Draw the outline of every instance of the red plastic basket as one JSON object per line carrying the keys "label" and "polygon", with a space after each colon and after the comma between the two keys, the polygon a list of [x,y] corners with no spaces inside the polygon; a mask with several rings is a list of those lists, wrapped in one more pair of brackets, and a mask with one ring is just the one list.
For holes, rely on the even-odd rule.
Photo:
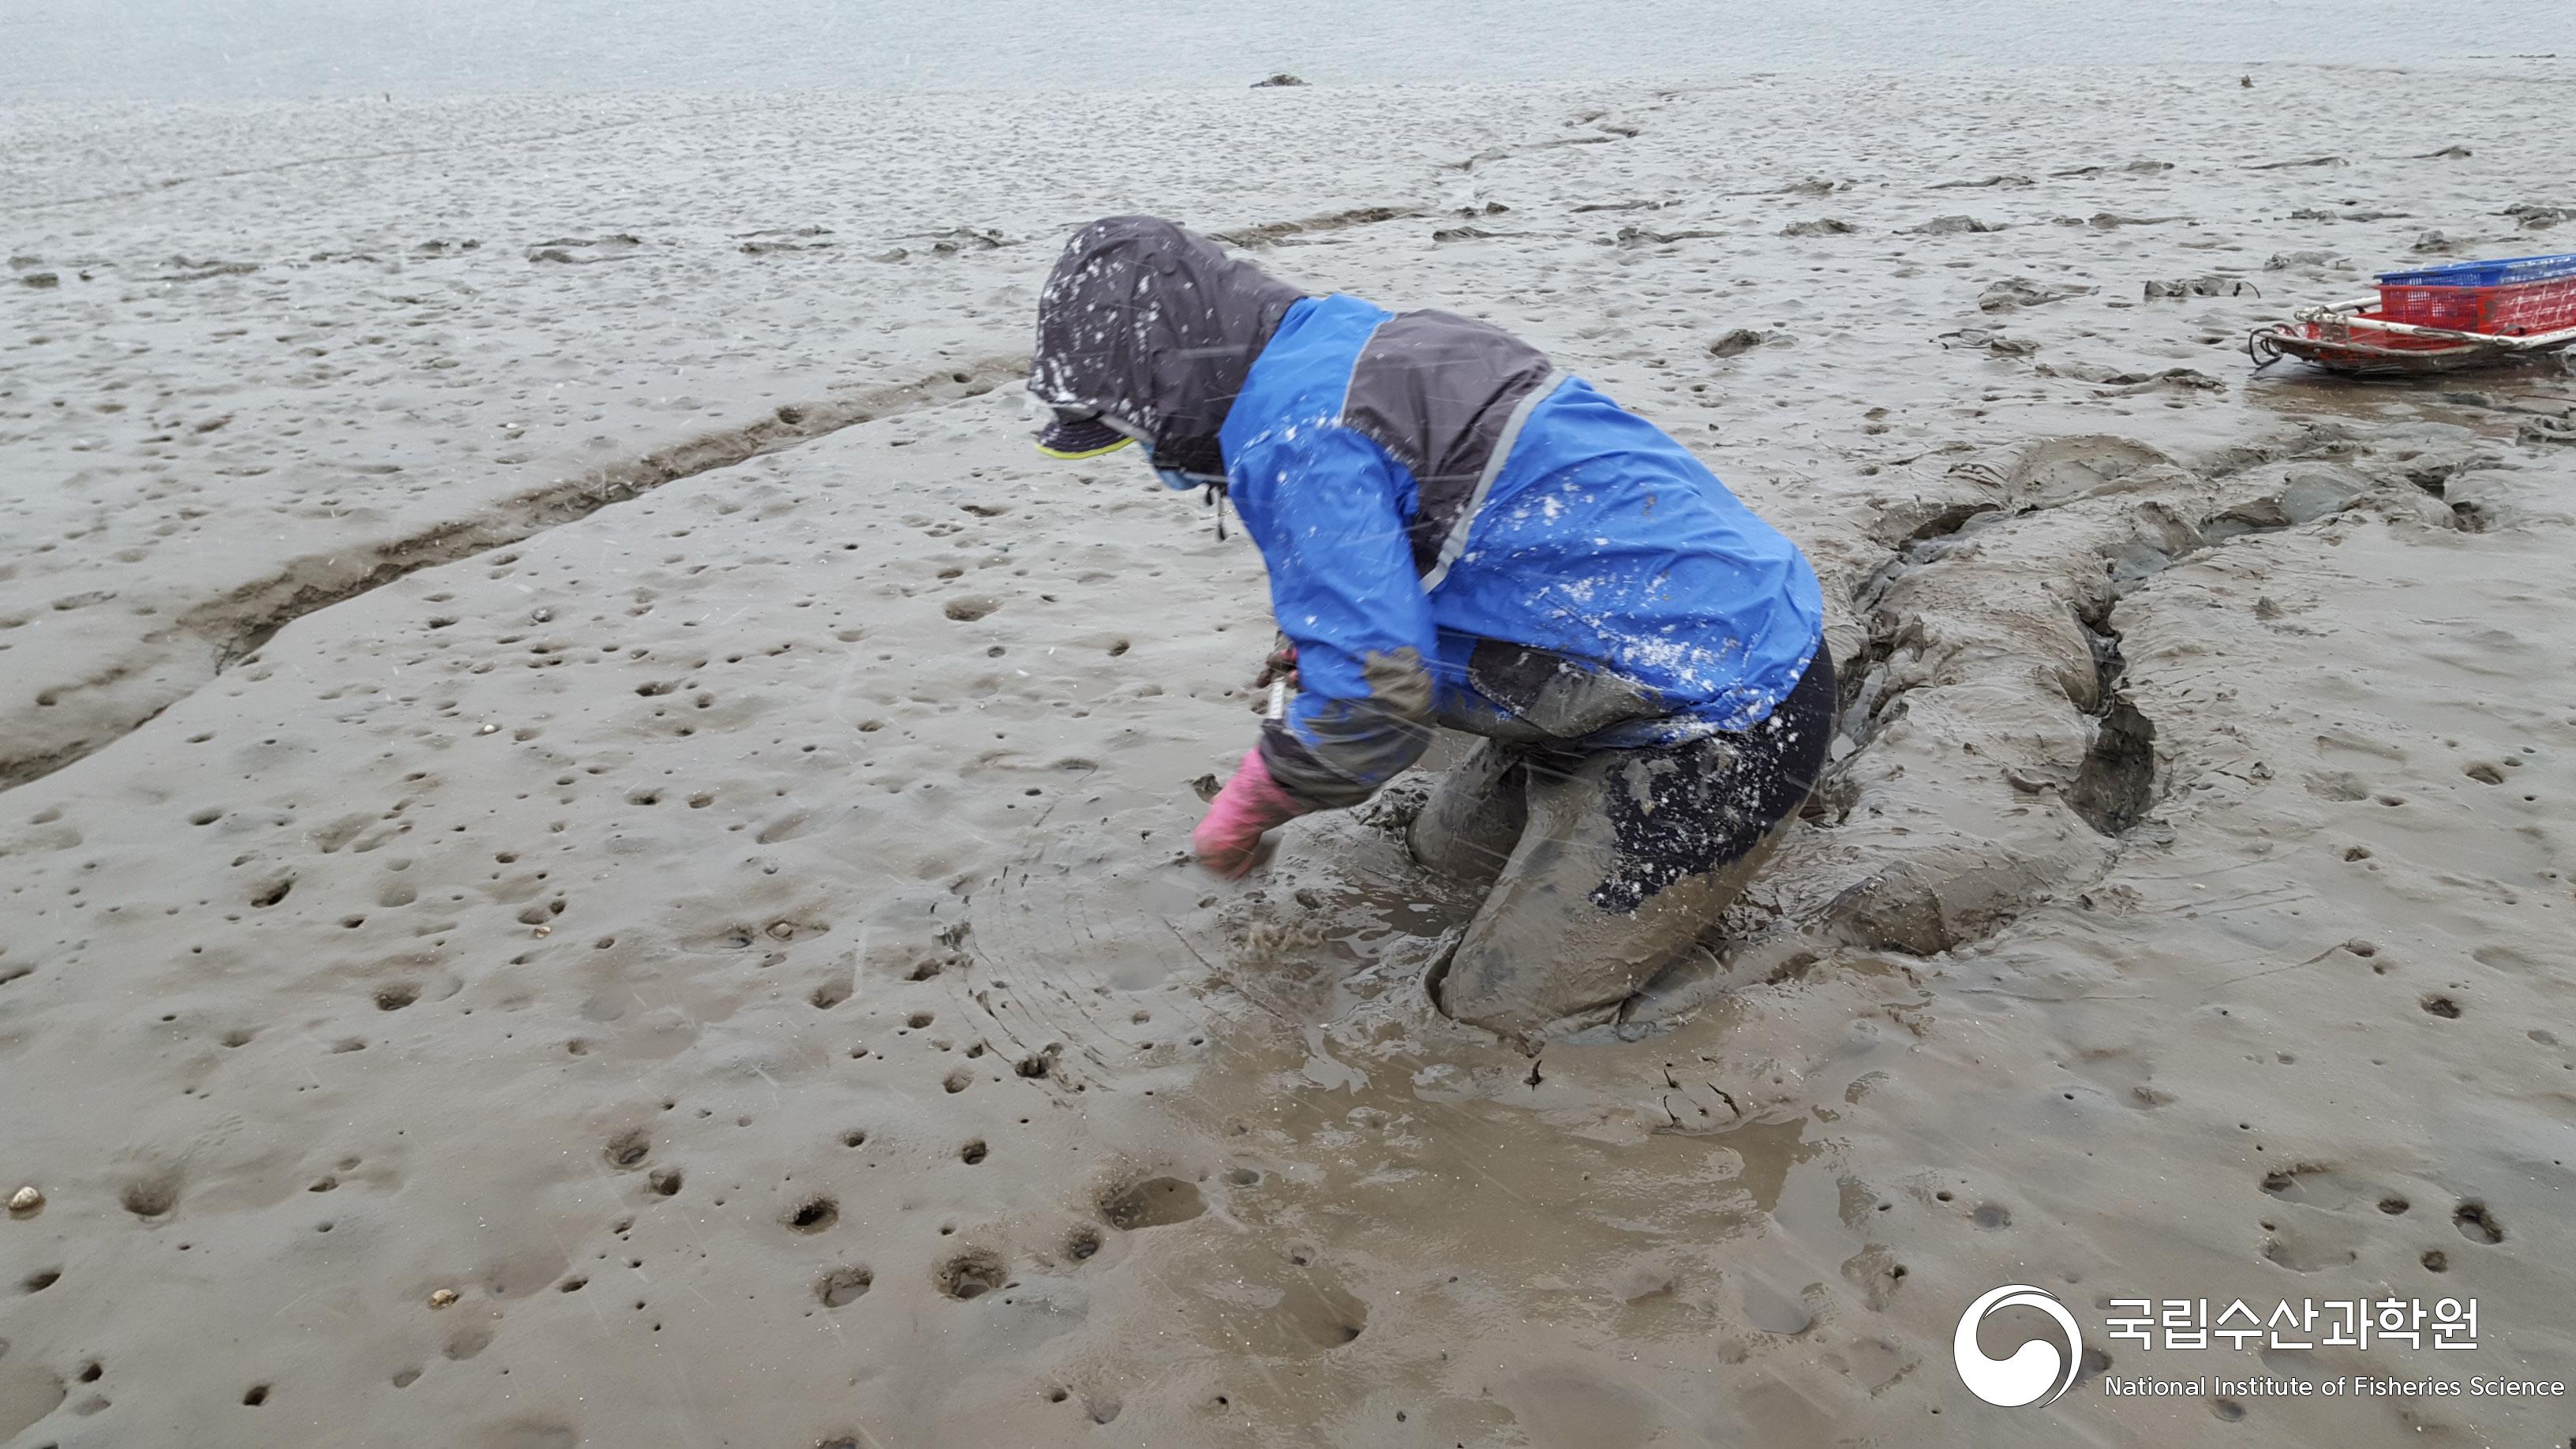
{"label": "red plastic basket", "polygon": [[2381,316],[2390,321],[2455,330],[2500,335],[2531,335],[2576,327],[2576,276],[2505,285],[2456,287],[2434,286],[2380,286]]}

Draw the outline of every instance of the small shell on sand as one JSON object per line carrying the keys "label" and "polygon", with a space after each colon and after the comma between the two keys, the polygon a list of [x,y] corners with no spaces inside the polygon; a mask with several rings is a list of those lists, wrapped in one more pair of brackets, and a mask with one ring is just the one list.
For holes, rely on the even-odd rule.
{"label": "small shell on sand", "polygon": [[22,1215],[31,1214],[41,1209],[45,1201],[43,1193],[33,1185],[25,1185],[16,1190],[7,1201],[10,1213]]}
{"label": "small shell on sand", "polygon": [[458,1295],[454,1290],[442,1288],[433,1292],[429,1298],[429,1305],[433,1310],[446,1308],[458,1301]]}

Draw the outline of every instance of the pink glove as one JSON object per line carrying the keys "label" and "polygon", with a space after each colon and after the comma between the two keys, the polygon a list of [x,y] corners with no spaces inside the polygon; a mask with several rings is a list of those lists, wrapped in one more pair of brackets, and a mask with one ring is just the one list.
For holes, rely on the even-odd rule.
{"label": "pink glove", "polygon": [[1264,832],[1312,809],[1294,799],[1271,778],[1257,748],[1248,751],[1233,777],[1214,798],[1191,839],[1199,864],[1229,879],[1241,877],[1249,868]]}

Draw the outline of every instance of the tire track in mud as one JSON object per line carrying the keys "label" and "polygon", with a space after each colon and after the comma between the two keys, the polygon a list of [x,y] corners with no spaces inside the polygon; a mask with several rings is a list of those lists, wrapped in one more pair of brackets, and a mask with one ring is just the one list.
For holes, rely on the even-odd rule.
{"label": "tire track in mud", "polygon": [[[289,624],[420,571],[505,548],[667,485],[814,441],[846,428],[983,395],[1026,371],[1025,357],[986,357],[905,382],[865,387],[819,403],[782,405],[752,422],[704,433],[630,459],[602,465],[499,502],[475,517],[447,520],[399,538],[285,561],[268,574],[191,608],[141,643],[183,658],[194,655],[203,661],[192,684],[141,712],[108,723],[73,744],[40,753],[0,754],[0,792],[45,776],[119,740],[256,651]],[[119,670],[91,679],[84,688],[113,684],[125,675]],[[74,702],[80,691],[65,688],[47,703]]]}
{"label": "tire track in mud", "polygon": [[2026,912],[2099,880],[2124,848],[2165,838],[2154,811],[2171,795],[2173,761],[2158,758],[2155,722],[2132,695],[2117,606],[2168,568],[2239,540],[2364,507],[2474,534],[2489,524],[2473,503],[2447,498],[2449,479],[2498,460],[2485,444],[2364,435],[2338,425],[2316,424],[2190,462],[2128,439],[2101,435],[2040,439],[1950,467],[1935,489],[1884,514],[1877,534],[1891,553],[1851,590],[1867,638],[1845,664],[1836,756],[1806,813],[1807,828],[1785,841],[1759,892],[1703,939],[1706,954],[1668,973],[1630,1003],[1629,1021],[1665,1017],[1727,988],[1797,975],[1837,946],[1928,957],[1989,937]]}

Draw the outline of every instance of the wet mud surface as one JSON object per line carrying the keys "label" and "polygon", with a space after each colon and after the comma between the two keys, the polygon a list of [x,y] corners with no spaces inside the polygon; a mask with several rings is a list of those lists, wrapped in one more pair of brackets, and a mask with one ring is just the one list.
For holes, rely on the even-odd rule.
{"label": "wet mud surface", "polygon": [[[1754,79],[1712,88],[1158,96],[1134,120],[1175,161],[1119,199],[1230,232],[1288,278],[1501,320],[1691,443],[1818,562],[1846,696],[1829,779],[1747,899],[1611,1027],[1525,1049],[1440,1018],[1422,979],[1474,906],[1405,859],[1416,776],[1360,810],[1298,822],[1242,884],[1181,865],[1200,779],[1243,749],[1270,630],[1258,557],[1130,465],[1041,466],[1008,374],[1047,255],[1102,199],[1031,171],[1032,137],[1098,120],[1067,99],[993,139],[968,124],[991,103],[930,99],[898,127],[842,101],[735,101],[682,117],[619,102],[12,114],[0,415],[15,552],[1,569],[0,1171],[45,1201],[0,1223],[0,1436],[14,1446],[1139,1443],[1514,1445],[2556,1443],[2570,1428],[2547,1401],[2171,1399],[1987,1410],[1947,1362],[1960,1308],[1999,1283],[2045,1285],[2094,1326],[2111,1298],[2477,1297],[2484,1375],[2565,1378],[2576,1012],[2566,971],[2576,707],[2568,650],[2576,385],[2545,368],[2413,388],[2245,370],[2243,328],[2441,230],[2480,253],[2547,250],[2526,209],[2550,139],[2517,123],[2559,73],[2503,62],[2427,72],[2066,73],[2038,112],[2026,78]],[[2453,1372],[2396,1348],[2208,1356],[2213,1375]],[[2100,1341],[2087,1376],[2166,1369]]]}

